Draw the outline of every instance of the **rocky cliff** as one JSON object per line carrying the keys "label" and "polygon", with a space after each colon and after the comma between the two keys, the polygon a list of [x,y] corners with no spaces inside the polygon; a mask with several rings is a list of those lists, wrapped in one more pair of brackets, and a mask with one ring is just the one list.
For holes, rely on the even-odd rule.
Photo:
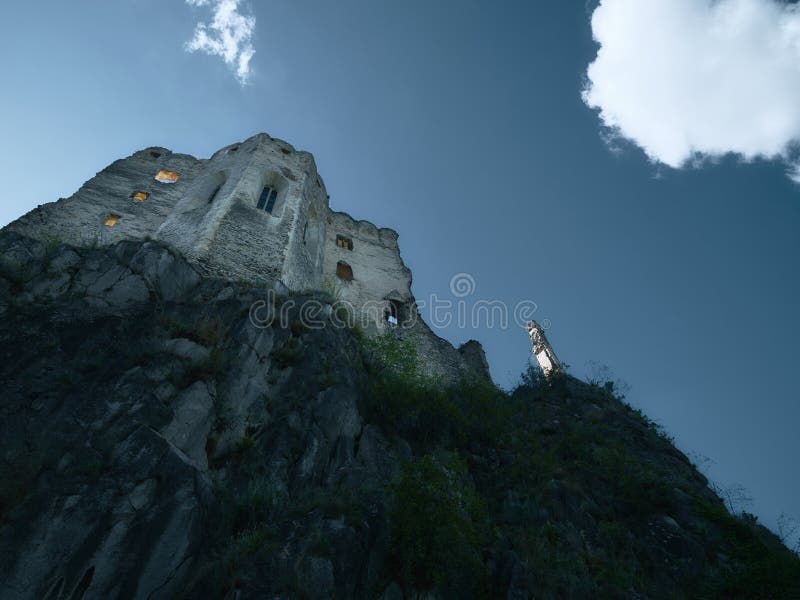
{"label": "rocky cliff", "polygon": [[[369,342],[355,330],[338,327],[327,296],[280,296],[244,283],[204,279],[183,259],[160,244],[124,242],[105,248],[80,248],[44,243],[3,231],[0,244],[0,599],[120,598],[592,598],[800,598],[798,560],[751,517],[733,518],[687,458],[649,421],[605,389],[565,377],[546,383],[528,374],[514,392],[501,392],[479,377],[444,388],[427,378],[407,343],[389,336]],[[302,312],[311,300],[328,326],[311,328]]]}

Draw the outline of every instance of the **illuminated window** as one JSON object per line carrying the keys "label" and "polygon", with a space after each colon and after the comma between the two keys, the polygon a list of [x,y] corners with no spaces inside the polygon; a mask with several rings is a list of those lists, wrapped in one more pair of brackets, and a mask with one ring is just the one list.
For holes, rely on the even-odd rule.
{"label": "illuminated window", "polygon": [[353,281],[353,272],[351,266],[348,264],[341,261],[337,263],[337,268],[336,273],[338,277],[344,280],[349,281]]}
{"label": "illuminated window", "polygon": [[118,215],[111,214],[113,215],[108,215],[104,222],[104,226],[111,227],[115,226],[120,219],[121,217]]}
{"label": "illuminated window", "polygon": [[165,183],[169,184],[176,183],[180,178],[180,174],[174,171],[165,170],[161,170],[155,175],[155,180],[161,183]]}
{"label": "illuminated window", "polygon": [[256,208],[264,210],[272,215],[274,209],[277,197],[277,190],[269,186],[265,186],[260,196]]}
{"label": "illuminated window", "polygon": [[149,193],[141,191],[137,191],[132,195],[132,199],[135,201],[140,202],[145,202],[149,197]]}
{"label": "illuminated window", "polygon": [[352,239],[339,235],[337,235],[336,242],[337,246],[351,251],[353,250],[353,244]]}

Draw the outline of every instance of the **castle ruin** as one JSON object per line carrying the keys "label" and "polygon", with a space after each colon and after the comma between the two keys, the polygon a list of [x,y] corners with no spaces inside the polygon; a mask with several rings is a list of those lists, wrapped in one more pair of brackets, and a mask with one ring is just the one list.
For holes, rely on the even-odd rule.
{"label": "castle ruin", "polygon": [[39,206],[6,227],[17,233],[42,240],[54,240],[78,246],[109,245],[125,240],[157,240],[179,252],[205,276],[273,285],[295,291],[328,289],[341,301],[354,308],[357,320],[371,336],[391,331],[414,341],[424,365],[431,374],[470,372],[488,376],[488,364],[478,342],[469,342],[457,350],[433,333],[419,316],[411,289],[412,275],[400,256],[397,232],[331,209],[326,189],[311,153],[295,150],[290,144],[263,133],[220,149],[208,159],[200,159],[159,147],[150,147],[111,164],[83,185],[72,197]]}

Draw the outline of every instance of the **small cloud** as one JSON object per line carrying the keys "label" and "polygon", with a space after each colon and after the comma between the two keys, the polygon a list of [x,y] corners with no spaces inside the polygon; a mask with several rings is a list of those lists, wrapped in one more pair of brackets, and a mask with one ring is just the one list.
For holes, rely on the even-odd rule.
{"label": "small cloud", "polygon": [[196,7],[210,7],[214,13],[210,23],[201,22],[196,25],[193,38],[185,45],[188,52],[200,51],[215,56],[219,56],[233,70],[238,81],[243,85],[248,82],[251,71],[250,62],[255,53],[252,42],[256,21],[255,17],[240,13],[240,0],[185,0],[188,5]]}
{"label": "small cloud", "polygon": [[592,31],[599,48],[596,59],[589,65],[582,99],[591,108],[596,109],[607,132],[641,146],[652,161],[673,167],[696,166],[732,153],[747,161],[758,158],[781,159],[787,166],[789,176],[800,184],[800,166],[796,152],[800,139],[800,9],[798,5],[776,0],[601,0],[592,16]]}

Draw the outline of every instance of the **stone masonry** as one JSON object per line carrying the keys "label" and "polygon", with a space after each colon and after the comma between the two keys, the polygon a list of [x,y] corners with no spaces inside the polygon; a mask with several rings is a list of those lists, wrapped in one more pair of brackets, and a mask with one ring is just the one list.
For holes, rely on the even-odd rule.
{"label": "stone masonry", "polygon": [[411,290],[412,274],[400,256],[397,232],[330,209],[328,195],[312,154],[296,150],[286,142],[263,133],[222,148],[205,160],[157,147],[146,148],[111,164],[82,186],[73,196],[40,206],[8,225],[7,229],[35,239],[78,246],[107,246],[123,240],[157,240],[178,251],[205,276],[244,281],[294,290],[326,290],[352,309],[353,316],[369,336],[391,331],[413,340],[429,373],[473,372],[488,377],[488,368],[479,344],[472,342],[457,350],[436,335],[419,317]]}

